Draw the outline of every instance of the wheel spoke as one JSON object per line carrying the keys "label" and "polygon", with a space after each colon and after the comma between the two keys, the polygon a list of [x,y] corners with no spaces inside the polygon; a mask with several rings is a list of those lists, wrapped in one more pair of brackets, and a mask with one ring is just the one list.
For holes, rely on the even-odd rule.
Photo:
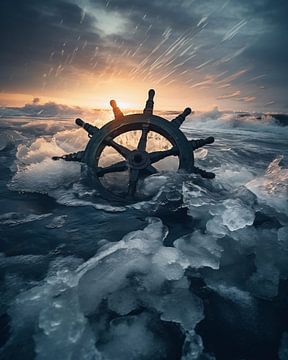
{"label": "wheel spoke", "polygon": [[141,171],[147,176],[152,175],[158,172],[156,168],[151,165],[147,166],[144,170]]}
{"label": "wheel spoke", "polygon": [[122,112],[119,107],[118,108],[116,101],[111,99],[110,104],[113,110],[114,115],[116,120],[120,120],[124,116]]}
{"label": "wheel spoke", "polygon": [[189,142],[191,145],[193,149],[194,150],[195,150],[206,145],[211,144],[214,142],[214,137],[210,136],[211,137],[208,137],[204,139],[190,140]]}
{"label": "wheel spoke", "polygon": [[112,147],[121,155],[126,159],[127,159],[131,151],[127,148],[120,144],[115,142],[113,139],[109,138],[106,140],[107,145]]}
{"label": "wheel spoke", "polygon": [[120,172],[124,171],[128,169],[128,166],[126,161],[122,161],[117,163],[110,165],[112,166],[104,167],[105,168],[99,167],[97,170],[97,176],[100,177],[104,176],[104,175],[109,173]]}
{"label": "wheel spoke", "polygon": [[167,157],[172,156],[177,156],[179,153],[178,149],[175,146],[171,148],[171,149],[163,151],[156,151],[149,154],[151,163],[152,164],[161,160]]}
{"label": "wheel spoke", "polygon": [[173,124],[178,128],[180,128],[180,127],[185,120],[187,116],[191,113],[191,108],[186,108],[183,112],[170,122]]}
{"label": "wheel spoke", "polygon": [[192,170],[192,172],[198,174],[202,177],[204,178],[211,179],[215,178],[215,173],[211,172],[208,172],[200,168],[194,166]]}
{"label": "wheel spoke", "polygon": [[146,149],[147,139],[149,130],[149,126],[146,124],[144,125],[143,126],[142,133],[139,141],[137,149],[140,151],[145,151]]}
{"label": "wheel spoke", "polygon": [[129,175],[128,195],[133,197],[136,191],[136,188],[139,177],[139,171],[138,169],[130,168]]}

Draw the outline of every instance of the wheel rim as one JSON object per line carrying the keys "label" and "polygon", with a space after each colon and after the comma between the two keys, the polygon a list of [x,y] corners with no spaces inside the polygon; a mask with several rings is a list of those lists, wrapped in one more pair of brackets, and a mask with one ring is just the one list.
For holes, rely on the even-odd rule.
{"label": "wheel rim", "polygon": [[[173,155],[178,156],[179,162],[178,170],[190,171],[194,164],[193,152],[188,141],[182,132],[170,122],[160,117],[154,115],[146,116],[142,114],[125,115],[120,121],[114,120],[103,126],[90,140],[85,151],[85,162],[87,162],[89,168],[93,186],[97,187],[101,195],[110,200],[120,202],[131,203],[143,200],[147,200],[152,197],[140,198],[137,192],[137,185],[139,178],[143,176],[143,171],[147,171],[148,175],[153,173],[155,169],[153,164],[169,156]],[[129,182],[127,191],[122,194],[117,194],[106,188],[102,183],[100,179],[106,174],[112,172],[124,171],[129,170]],[[172,149],[161,151],[155,151],[149,154],[146,150],[148,132],[154,132],[161,135],[172,144]],[[99,160],[102,153],[106,146],[111,146],[111,142],[113,148],[124,157],[124,160],[105,168],[99,168]],[[142,130],[137,149],[131,151],[113,140],[118,136],[134,130]]]}
{"label": "wheel rim", "polygon": [[[52,160],[78,161],[86,163],[90,182],[98,189],[103,198],[113,201],[118,201],[127,203],[139,201],[136,196],[137,184],[140,177],[144,174],[147,176],[157,172],[153,164],[171,155],[178,156],[179,164],[178,169],[197,174],[204,178],[213,179],[216,174],[194,166],[194,158],[193,151],[204,146],[214,142],[214,137],[192,140],[187,140],[185,136],[179,129],[186,118],[193,111],[188,107],[170,122],[158,116],[153,115],[154,101],[155,90],[150,89],[148,93],[148,98],[142,114],[137,114],[124,116],[121,110],[119,109],[115,100],[109,101],[116,119],[105,125],[100,129],[78,118],[74,122],[81,127],[87,132],[90,139],[84,152],[80,151],[73,153],[60,156],[53,156]],[[126,192],[120,195],[116,194],[104,187],[99,178],[104,176],[105,174],[125,171],[129,168],[129,181]],[[149,131],[153,131],[164,137],[172,145],[171,149],[163,151],[156,151],[149,153],[146,148]],[[115,149],[124,159],[124,160],[104,168],[99,167],[99,159],[106,145]],[[120,135],[134,130],[141,130],[141,136],[135,150],[131,150],[124,146],[118,143],[113,139]]]}

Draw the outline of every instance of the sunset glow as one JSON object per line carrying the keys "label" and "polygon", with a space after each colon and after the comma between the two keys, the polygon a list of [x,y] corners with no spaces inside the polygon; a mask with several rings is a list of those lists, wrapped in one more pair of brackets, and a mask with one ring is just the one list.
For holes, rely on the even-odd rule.
{"label": "sunset glow", "polygon": [[[154,87],[158,95],[156,106],[158,110],[177,110],[189,105],[196,110],[206,110],[217,106],[221,109],[265,111],[283,110],[287,108],[285,58],[284,48],[281,44],[270,53],[275,57],[268,56],[267,46],[274,46],[275,27],[282,28],[281,18],[273,25],[265,10],[246,1],[241,5],[234,1],[198,1],[192,3],[187,0],[162,2],[158,1],[148,2],[144,7],[137,1],[132,5],[125,1],[78,1],[70,0],[63,2],[59,0],[50,5],[32,1],[30,5],[21,4],[24,15],[17,20],[17,25],[26,31],[22,34],[9,20],[6,26],[12,35],[8,45],[12,48],[2,60],[1,67],[0,106],[22,106],[36,97],[43,103],[51,101],[56,103],[87,108],[108,108],[110,99],[115,98],[124,109],[133,108],[142,109],[146,91]],[[13,11],[13,7],[7,4],[6,12]]]}

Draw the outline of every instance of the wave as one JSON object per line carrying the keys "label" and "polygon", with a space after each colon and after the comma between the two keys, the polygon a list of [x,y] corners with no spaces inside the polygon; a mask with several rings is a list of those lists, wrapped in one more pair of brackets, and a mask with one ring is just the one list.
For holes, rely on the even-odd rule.
{"label": "wave", "polygon": [[58,116],[61,117],[67,117],[76,116],[84,112],[80,107],[73,107],[61,104],[58,104],[54,102],[49,102],[41,104],[37,101],[30,104],[26,104],[22,107],[0,107],[0,117],[16,117],[49,118]]}
{"label": "wave", "polygon": [[270,133],[273,137],[273,134],[282,134],[280,133],[288,134],[288,115],[284,114],[256,113],[221,111],[216,107],[212,111],[204,112],[195,112],[183,125],[183,129],[187,129],[192,128],[200,130],[208,130],[235,131],[235,132],[240,130],[264,133]]}

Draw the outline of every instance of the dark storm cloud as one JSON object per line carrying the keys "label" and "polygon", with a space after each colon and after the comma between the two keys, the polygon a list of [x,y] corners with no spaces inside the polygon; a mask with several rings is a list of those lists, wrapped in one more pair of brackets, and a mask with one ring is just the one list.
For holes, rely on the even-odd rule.
{"label": "dark storm cloud", "polygon": [[245,56],[251,64],[253,64],[259,73],[267,74],[265,81],[257,80],[261,83],[265,85],[267,92],[271,98],[266,98],[268,105],[271,100],[276,102],[270,105],[275,109],[281,109],[288,110],[288,60],[288,24],[287,20],[288,8],[288,2],[283,0],[277,1],[259,1],[254,4],[248,1],[251,13],[258,17],[262,18],[265,22],[267,27],[267,31],[260,35],[255,44],[247,49]]}
{"label": "dark storm cloud", "polygon": [[[133,58],[137,65],[133,71],[151,78],[154,71],[156,77],[167,84],[177,78],[188,86],[199,89],[214,86],[216,90],[215,98],[225,99],[231,93],[240,93],[237,102],[252,98],[251,103],[258,107],[266,103],[274,104],[280,108],[287,109],[288,53],[288,32],[286,15],[288,11],[288,3],[283,0],[274,1],[268,0],[220,0],[216,1],[208,0],[170,0],[102,0],[52,0],[48,2],[44,0],[3,0],[1,4],[0,19],[1,41],[0,68],[0,91],[13,91],[45,85],[53,84],[54,88],[60,85],[64,78],[70,78],[69,87],[76,84],[77,71],[86,70],[98,75],[108,69],[110,73],[127,65],[127,59]],[[175,57],[169,57],[174,43],[175,43]],[[168,60],[161,63],[161,51]],[[191,46],[190,52],[185,53],[185,46]],[[185,41],[185,36],[191,38],[191,42]],[[191,68],[194,72],[193,77],[189,75]],[[230,85],[235,88],[227,90]]]}
{"label": "dark storm cloud", "polygon": [[287,19],[288,11],[288,2],[284,0],[270,1],[259,1],[253,2],[247,1],[247,7],[248,7],[251,19],[253,22],[253,16],[264,20],[268,31],[264,31],[258,38],[256,43],[248,49],[245,55],[253,62],[254,62],[264,70],[273,71],[275,78],[271,77],[271,81],[279,82],[286,85],[288,78],[287,64],[288,62],[288,23]]}
{"label": "dark storm cloud", "polygon": [[1,46],[0,61],[0,82],[1,90],[13,90],[15,86],[24,88],[39,84],[50,60],[54,53],[54,61],[50,61],[50,65],[56,65],[58,53],[65,45],[67,54],[78,45],[82,42],[92,40],[96,43],[99,41],[99,36],[91,31],[91,19],[87,15],[81,23],[82,10],[79,6],[59,0],[42,1],[30,0],[26,1],[16,0],[1,2],[0,21]]}
{"label": "dark storm cloud", "polygon": [[[118,0],[109,2],[109,7],[116,10],[124,16],[128,15],[135,24],[144,23],[146,18],[151,22],[153,19],[153,26],[158,26],[162,28],[169,25],[177,30],[184,30],[199,21],[199,15],[185,11],[184,1],[159,0],[155,1],[151,0],[146,1],[136,0]],[[91,0],[91,3],[97,4],[102,3],[103,6],[107,5],[107,1],[100,2],[96,0]]]}
{"label": "dark storm cloud", "polygon": [[[44,0],[30,0],[26,1],[18,0],[4,0],[1,4],[0,20],[1,42],[0,67],[0,91],[18,90],[42,85],[44,76],[53,68],[54,74],[61,73],[64,65],[73,63],[76,67],[104,69],[107,62],[107,52],[111,51],[111,43],[107,44],[100,37],[99,32],[94,26],[95,20],[90,16],[88,10],[83,17],[83,5],[60,0],[52,0],[48,2]],[[121,14],[128,10],[131,24],[140,25],[146,25],[142,14],[149,9],[154,14],[153,18],[156,22],[151,33],[158,34],[163,32],[163,23],[172,25],[176,14],[182,28],[189,24],[189,17],[180,13],[174,5],[167,10],[161,4],[134,2],[131,9],[131,3],[118,2],[116,6],[110,6]],[[133,48],[137,42],[136,35],[134,39],[124,38],[126,46]],[[99,49],[96,61],[90,61],[97,46]],[[106,7],[107,2],[96,2],[97,9]],[[114,39],[121,41],[122,37],[115,34]],[[113,47],[111,56],[118,56],[117,52],[113,53]],[[146,45],[154,41],[152,37]]]}

